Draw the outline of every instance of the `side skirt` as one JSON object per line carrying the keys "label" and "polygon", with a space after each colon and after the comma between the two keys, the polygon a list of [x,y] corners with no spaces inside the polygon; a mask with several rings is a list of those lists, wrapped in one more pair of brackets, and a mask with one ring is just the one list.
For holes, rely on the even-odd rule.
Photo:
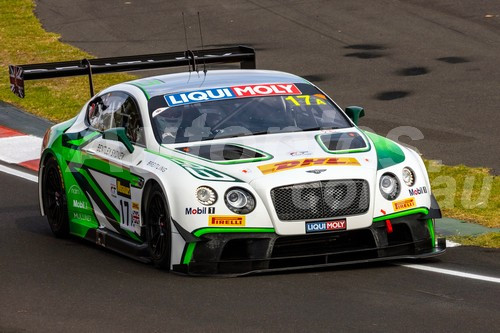
{"label": "side skirt", "polygon": [[102,228],[96,229],[89,229],[84,238],[96,244],[128,257],[144,263],[150,263],[151,261],[149,256],[147,243],[137,243],[132,241],[127,237]]}

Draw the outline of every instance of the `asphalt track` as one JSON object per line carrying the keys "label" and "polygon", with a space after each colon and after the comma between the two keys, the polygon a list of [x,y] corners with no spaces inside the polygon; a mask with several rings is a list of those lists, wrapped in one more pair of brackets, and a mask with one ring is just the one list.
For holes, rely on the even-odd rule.
{"label": "asphalt track", "polygon": [[246,44],[257,48],[257,68],[288,71],[306,77],[321,87],[342,106],[359,105],[365,107],[366,115],[360,124],[417,148],[428,158],[440,160],[449,165],[464,163],[471,166],[485,166],[500,170],[498,142],[500,138],[498,108],[500,104],[500,2],[489,0],[338,0],[334,1],[276,0],[201,0],[197,1],[121,0],[98,1],[94,0],[38,0],[36,12],[46,30],[61,33],[62,40],[101,57],[186,50],[181,12],[185,13],[189,48],[200,48],[197,12],[201,13],[205,47]]}
{"label": "asphalt track", "polygon": [[420,262],[427,267],[433,267],[494,277],[496,282],[477,280],[412,269],[394,264],[375,264],[236,278],[195,278],[166,273],[77,239],[63,240],[54,238],[44,218],[39,216],[36,183],[0,172],[1,195],[0,206],[0,319],[0,332],[88,332],[95,331],[118,332],[138,331],[157,332],[191,331],[200,332],[275,332],[279,331],[308,332],[424,332],[497,332],[500,325],[500,278],[499,251],[465,247],[451,248],[441,257]]}
{"label": "asphalt track", "polygon": [[[499,5],[484,1],[460,1],[457,8],[451,7],[452,1],[440,1],[440,5],[429,5],[427,1],[319,1],[244,2],[236,1],[78,1],[38,0],[37,12],[47,30],[61,32],[64,40],[101,56],[170,51],[184,48],[180,11],[185,11],[190,22],[196,21],[195,12],[202,11],[206,44],[246,43],[258,48],[258,67],[284,70],[307,76],[324,88],[342,105],[361,104],[368,110],[363,123],[383,134],[400,125],[417,126],[424,134],[424,139],[413,143],[428,157],[443,159],[447,164],[461,163],[498,167],[498,116],[499,50],[498,19],[485,20],[484,13],[500,13]],[[395,264],[375,264],[227,279],[185,277],[166,273],[77,239],[61,240],[53,238],[45,219],[39,216],[36,183],[0,172],[0,332],[107,331],[238,331],[401,332],[497,332],[500,325],[500,283],[472,279],[413,269]],[[427,266],[500,278],[500,251],[466,247],[450,248],[442,257],[419,262]],[[198,46],[195,24],[187,28],[193,45]],[[424,72],[416,69],[399,72],[414,67],[426,68],[426,75],[400,75]],[[388,101],[386,96],[404,96]]]}

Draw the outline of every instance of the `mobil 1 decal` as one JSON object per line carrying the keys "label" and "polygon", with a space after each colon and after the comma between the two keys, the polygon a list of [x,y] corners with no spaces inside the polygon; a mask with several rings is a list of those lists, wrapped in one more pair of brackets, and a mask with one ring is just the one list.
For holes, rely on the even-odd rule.
{"label": "mobil 1 decal", "polygon": [[200,90],[186,92],[166,95],[164,97],[169,106],[175,106],[201,102],[219,100],[233,98],[256,97],[279,95],[301,95],[301,91],[293,84],[287,83],[281,84],[259,84],[235,86]]}
{"label": "mobil 1 decal", "polygon": [[412,196],[416,196],[421,194],[425,194],[428,193],[426,185],[421,187],[415,188],[410,188],[409,191],[409,195]]}
{"label": "mobil 1 decal", "polygon": [[185,215],[198,215],[215,214],[215,207],[198,207],[192,208],[194,207],[187,207],[189,208],[185,208]]}

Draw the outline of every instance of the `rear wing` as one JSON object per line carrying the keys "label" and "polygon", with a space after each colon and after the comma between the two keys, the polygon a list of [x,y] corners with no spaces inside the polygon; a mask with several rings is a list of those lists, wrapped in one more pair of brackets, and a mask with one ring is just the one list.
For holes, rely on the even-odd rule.
{"label": "rear wing", "polygon": [[254,49],[246,46],[235,46],[233,47],[208,49],[200,50],[190,50],[178,52],[104,58],[86,59],[72,61],[19,65],[9,65],[9,69],[11,89],[14,94],[22,98],[25,96],[24,85],[24,81],[31,80],[87,75],[89,76],[90,94],[94,95],[92,78],[92,74],[96,74],[131,71],[184,66],[189,66],[189,70],[198,71],[198,64],[229,63],[234,63],[239,62],[242,69],[256,69],[255,53]]}

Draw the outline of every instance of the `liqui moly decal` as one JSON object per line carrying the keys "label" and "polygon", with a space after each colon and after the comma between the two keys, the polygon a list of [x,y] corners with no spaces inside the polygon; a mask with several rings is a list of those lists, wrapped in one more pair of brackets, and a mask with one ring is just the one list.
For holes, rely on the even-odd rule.
{"label": "liqui moly decal", "polygon": [[169,106],[175,106],[200,102],[218,100],[230,98],[235,98],[234,92],[228,88],[220,88],[216,89],[208,89],[175,94],[169,95],[165,95],[165,98]]}
{"label": "liqui moly decal", "polygon": [[207,89],[175,94],[165,95],[164,97],[169,106],[175,106],[201,102],[219,100],[231,98],[254,97],[261,96],[284,95],[300,95],[301,91],[293,84],[257,84],[253,85],[248,85],[211,89]]}
{"label": "liqui moly decal", "polygon": [[340,220],[335,220],[323,222],[307,222],[306,225],[306,233],[322,232],[326,231],[345,230],[347,229],[347,223],[346,219],[338,219]]}
{"label": "liqui moly decal", "polygon": [[236,95],[238,97],[266,96],[269,95],[288,95],[301,94],[301,91],[293,84],[259,84],[255,85],[237,86],[230,87]]}

